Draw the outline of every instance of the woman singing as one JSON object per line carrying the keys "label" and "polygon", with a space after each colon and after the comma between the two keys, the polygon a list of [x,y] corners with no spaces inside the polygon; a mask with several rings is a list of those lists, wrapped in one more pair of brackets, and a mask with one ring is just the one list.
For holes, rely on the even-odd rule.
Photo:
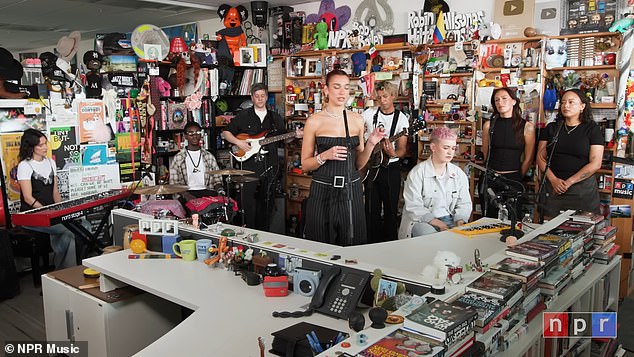
{"label": "woman singing", "polygon": [[[366,164],[374,147],[385,135],[382,128],[375,129],[364,144],[364,123],[361,115],[345,110],[345,104],[349,97],[349,77],[343,70],[332,70],[326,77],[324,92],[327,104],[324,110],[308,118],[304,130],[301,157],[302,167],[305,172],[313,171],[310,193],[306,207],[304,236],[309,239],[344,246],[363,244],[367,241],[362,186],[357,170]],[[352,225],[349,223],[352,216]]]}
{"label": "woman singing", "polygon": [[546,176],[546,189],[549,195],[543,208],[545,216],[553,218],[563,210],[573,209],[599,213],[599,195],[597,182],[594,175],[601,166],[604,147],[600,127],[593,121],[590,101],[579,89],[570,89],[563,94],[557,120],[547,125],[540,135],[537,159],[539,168]]}
{"label": "woman singing", "polygon": [[[535,149],[535,131],[533,123],[523,120],[519,102],[514,92],[507,87],[494,89],[491,101],[493,112],[491,119],[483,124],[483,140],[482,151],[488,163],[487,167],[500,175],[493,177],[489,175],[486,186],[482,192],[491,187],[496,194],[501,194],[505,191],[525,191],[522,180],[532,163]],[[489,200],[485,213],[486,217],[498,218],[498,207]],[[483,192],[484,197],[490,198]]]}

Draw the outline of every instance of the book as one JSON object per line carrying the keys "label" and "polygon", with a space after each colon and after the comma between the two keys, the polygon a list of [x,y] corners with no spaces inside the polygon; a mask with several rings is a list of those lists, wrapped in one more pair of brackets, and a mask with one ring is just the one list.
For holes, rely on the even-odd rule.
{"label": "book", "polygon": [[594,233],[594,238],[602,240],[604,240],[616,235],[617,229],[617,227],[613,226],[606,226],[599,230]]}
{"label": "book", "polygon": [[557,248],[551,245],[543,244],[539,244],[538,242],[528,241],[512,247],[506,249],[506,255],[512,256],[527,260],[544,263],[544,262],[548,261],[558,254]]}
{"label": "book", "polygon": [[578,210],[575,213],[570,216],[570,219],[577,222],[584,222],[593,224],[597,224],[601,222],[605,217],[602,215],[595,213],[586,211]]}
{"label": "book", "polygon": [[464,307],[437,300],[427,304],[423,305],[406,316],[403,327],[418,332],[425,334],[444,342],[446,345],[450,345],[471,333],[473,329],[477,315],[476,311],[471,310]]}
{"label": "book", "polygon": [[571,240],[569,237],[565,237],[557,234],[553,234],[549,232],[548,234],[540,234],[531,241],[538,243],[552,246],[557,248],[557,255],[559,256],[563,254],[567,250],[571,247]]}
{"label": "book", "polygon": [[505,304],[501,300],[473,292],[467,292],[454,301],[454,304],[476,311],[478,316],[475,321],[475,326],[482,327],[488,324],[492,320],[498,316]]}
{"label": "book", "polygon": [[496,264],[489,269],[492,271],[501,274],[506,275],[519,280],[526,283],[527,282],[541,271],[541,265],[538,263],[518,259],[510,258],[510,257],[504,259]]}
{"label": "book", "polygon": [[547,233],[557,235],[564,238],[576,239],[584,237],[589,234],[593,234],[592,233],[594,229],[594,224],[582,222],[577,222],[569,220],[564,222],[557,227]]}
{"label": "book", "polygon": [[422,355],[427,356],[439,356],[443,354],[444,348],[442,344],[431,339],[427,339],[420,335],[403,329],[399,329],[389,334],[359,353],[358,356],[371,357],[381,357],[385,356],[396,357],[405,357]]}
{"label": "book", "polygon": [[492,272],[487,272],[481,276],[466,287],[466,291],[476,292],[477,293],[506,301],[521,289],[521,282],[504,275],[496,274]]}

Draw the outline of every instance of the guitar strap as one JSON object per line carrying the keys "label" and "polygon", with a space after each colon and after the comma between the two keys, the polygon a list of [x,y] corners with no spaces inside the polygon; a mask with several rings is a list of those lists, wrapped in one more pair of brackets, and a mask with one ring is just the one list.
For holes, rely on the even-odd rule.
{"label": "guitar strap", "polygon": [[[389,137],[393,136],[398,122],[398,118],[400,111],[397,109],[395,109],[392,121],[391,129],[390,130]],[[378,120],[378,116],[380,112],[380,107],[376,112],[373,118],[373,125],[376,129]]]}

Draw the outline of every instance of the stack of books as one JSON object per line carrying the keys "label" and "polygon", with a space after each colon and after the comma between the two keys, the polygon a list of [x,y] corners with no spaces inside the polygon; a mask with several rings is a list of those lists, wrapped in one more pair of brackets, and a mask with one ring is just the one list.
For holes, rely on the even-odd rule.
{"label": "stack of books", "polygon": [[444,344],[446,351],[445,356],[450,356],[454,353],[465,350],[473,344],[474,338],[473,330],[477,316],[477,312],[455,304],[451,304],[438,300],[428,304],[424,304],[407,315],[403,325],[403,329],[420,334]]}
{"label": "stack of books", "polygon": [[550,270],[543,278],[539,280],[538,285],[542,294],[553,296],[559,294],[567,285],[570,280],[570,273],[568,269],[563,268],[559,266],[557,266]]}

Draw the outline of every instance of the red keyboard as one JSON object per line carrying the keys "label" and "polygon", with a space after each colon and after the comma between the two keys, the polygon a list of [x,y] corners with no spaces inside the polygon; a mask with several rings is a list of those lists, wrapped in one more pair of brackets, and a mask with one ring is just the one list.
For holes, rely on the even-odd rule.
{"label": "red keyboard", "polygon": [[65,221],[85,216],[97,208],[126,198],[131,192],[126,189],[114,189],[112,190],[103,192],[49,205],[15,214],[12,214],[11,218],[14,225],[25,226],[52,226]]}

